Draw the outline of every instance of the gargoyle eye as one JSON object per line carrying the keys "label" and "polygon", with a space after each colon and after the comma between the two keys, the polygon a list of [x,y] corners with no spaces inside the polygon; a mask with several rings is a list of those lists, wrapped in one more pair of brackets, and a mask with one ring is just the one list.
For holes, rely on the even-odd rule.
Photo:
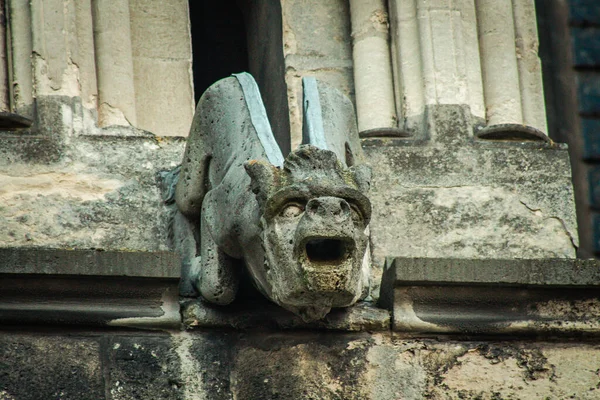
{"label": "gargoyle eye", "polygon": [[302,204],[297,203],[293,202],[295,203],[287,203],[284,207],[281,212],[281,216],[288,218],[296,217],[300,215],[304,212],[305,208]]}

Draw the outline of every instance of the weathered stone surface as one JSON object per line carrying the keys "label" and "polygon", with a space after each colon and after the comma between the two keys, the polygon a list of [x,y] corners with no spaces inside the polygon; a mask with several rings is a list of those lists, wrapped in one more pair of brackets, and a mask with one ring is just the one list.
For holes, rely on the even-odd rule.
{"label": "weathered stone surface", "polygon": [[106,338],[103,356],[108,359],[104,366],[108,372],[105,383],[105,389],[109,394],[108,398],[116,400],[151,399],[182,399],[183,386],[180,380],[181,368],[181,361],[172,347],[172,342],[168,335],[155,335],[151,337],[120,336]]}
{"label": "weathered stone surface", "polygon": [[168,6],[148,0],[129,0],[129,7],[131,18],[131,41],[133,65],[133,74],[130,78],[134,81],[136,107],[137,127],[152,132],[158,136],[184,136],[188,134],[195,107],[192,76],[192,57],[188,2],[184,0],[171,0]]}
{"label": "weathered stone surface", "polygon": [[493,285],[514,286],[535,285],[587,287],[600,285],[600,264],[597,260],[567,259],[473,259],[426,258],[388,258],[382,288],[397,285],[426,284],[450,285],[454,284],[477,285],[486,284]]}
{"label": "weathered stone surface", "polygon": [[308,329],[355,332],[360,331],[386,331],[390,329],[390,315],[388,311],[367,303],[359,303],[351,307],[333,310],[321,320],[307,323],[297,316],[263,299],[254,298],[252,299],[243,299],[225,308],[207,304],[199,300],[193,301],[187,301],[182,304],[183,325],[188,329],[221,328],[250,329],[258,327],[287,330],[296,329]]}
{"label": "weathered stone surface", "polygon": [[[293,149],[301,142],[302,124],[302,92],[301,77],[306,76],[314,76],[318,79],[328,83],[340,90],[351,99],[354,95],[354,88],[352,72],[352,56],[350,23],[348,2],[340,0],[312,1],[284,0],[282,4],[283,22],[283,47],[286,73],[285,77],[290,115],[291,147]],[[314,40],[316,36],[320,40]]]}
{"label": "weathered stone surface", "polygon": [[501,398],[562,398],[595,399],[599,396],[597,366],[599,362],[597,345],[579,345],[567,346],[559,344],[543,343],[533,344],[517,343],[509,344],[492,343],[477,345],[455,358],[454,362],[439,371],[439,384],[431,388],[429,392],[433,398],[455,399],[466,398],[482,398],[486,399]]}
{"label": "weathered stone surface", "polygon": [[[305,137],[304,144],[284,158],[274,138],[254,79],[249,74],[239,74],[214,83],[201,97],[186,149],[175,194],[178,208],[200,231],[200,259],[182,260],[191,272],[182,278],[191,281],[203,298],[212,303],[226,305],[233,301],[237,293],[243,262],[254,283],[269,299],[309,321],[321,319],[334,307],[348,307],[367,295],[369,264],[364,262],[368,239],[366,234],[371,212],[368,196],[370,171],[363,163],[352,105],[346,97],[327,87],[317,88],[316,80],[312,80],[312,91],[306,90]],[[186,249],[182,252],[186,257],[193,253]]]}
{"label": "weathered stone surface", "polygon": [[392,329],[413,334],[450,333],[485,335],[507,334],[582,337],[600,336],[600,299],[598,295],[600,284],[600,264],[595,260],[559,259],[509,260],[421,259],[398,259],[390,260],[383,277],[380,295],[380,304],[392,310]]}
{"label": "weathered stone surface", "polygon": [[145,335],[98,332],[90,336],[4,332],[0,343],[0,397],[7,399],[61,398],[66,399],[249,399],[361,399],[384,400],[390,399],[537,398],[561,399],[566,398],[597,399],[599,388],[600,345],[593,343],[582,344],[547,342],[499,341],[473,342],[402,339],[385,334],[321,334],[302,331],[285,333],[220,331]]}
{"label": "weathered stone surface", "polygon": [[105,393],[99,343],[94,339],[82,337],[54,336],[39,336],[3,333],[0,339],[0,398],[8,400],[17,399],[21,400],[48,399],[105,399]]}
{"label": "weathered stone surface", "polygon": [[38,98],[38,122],[34,132],[18,136],[7,136],[4,132],[0,144],[0,223],[3,227],[0,237],[1,247],[91,248],[121,250],[148,251],[167,250],[167,226],[166,211],[161,202],[158,176],[161,171],[172,169],[179,163],[185,142],[178,138],[158,140],[153,135],[129,128],[103,130],[95,127],[93,117],[82,105],[80,99],[57,96]]}
{"label": "weathered stone surface", "polygon": [[374,265],[373,281],[378,283],[377,273],[383,264],[385,257],[428,257],[508,259],[515,258],[574,258],[578,245],[573,194],[568,153],[564,147],[544,142],[528,142],[475,139],[471,115],[468,107],[456,105],[427,106],[428,140],[379,138],[363,140],[365,155],[373,171],[372,193],[374,217],[371,227],[372,252]]}
{"label": "weathered stone surface", "polygon": [[148,252],[144,253],[95,250],[68,250],[29,248],[20,248],[0,248],[0,273],[9,274],[38,274],[61,275],[98,276],[117,276],[179,278],[179,258],[175,253],[167,252]]}
{"label": "weathered stone surface", "polygon": [[372,194],[374,213],[371,229],[375,265],[382,266],[384,257],[522,258],[573,258],[578,244],[568,157],[565,149],[542,146],[529,147],[513,144],[486,143],[434,144],[424,145],[408,141],[392,143],[383,140],[373,143],[365,142],[365,152],[373,171]]}

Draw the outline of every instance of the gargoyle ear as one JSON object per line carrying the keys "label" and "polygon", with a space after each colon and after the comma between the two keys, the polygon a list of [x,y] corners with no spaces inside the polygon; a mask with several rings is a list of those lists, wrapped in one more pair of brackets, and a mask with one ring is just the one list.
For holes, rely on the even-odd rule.
{"label": "gargoyle ear", "polygon": [[259,160],[251,160],[244,163],[244,167],[251,179],[251,189],[261,204],[264,204],[264,202],[268,196],[269,189],[272,188],[275,182],[275,175],[277,172],[277,167],[274,166],[267,162]]}
{"label": "gargoyle ear", "polygon": [[360,164],[352,166],[348,169],[353,173],[354,179],[359,189],[363,193],[369,193],[370,188],[372,173],[371,169],[368,165],[364,164]]}

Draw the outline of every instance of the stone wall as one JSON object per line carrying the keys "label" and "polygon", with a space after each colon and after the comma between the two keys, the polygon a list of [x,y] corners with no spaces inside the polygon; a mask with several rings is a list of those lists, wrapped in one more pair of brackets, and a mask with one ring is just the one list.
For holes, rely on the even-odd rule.
{"label": "stone wall", "polygon": [[[119,250],[133,253],[168,250],[168,213],[161,195],[162,174],[176,167],[181,161],[193,108],[186,1],[172,0],[168,7],[141,0],[110,2],[119,12],[98,8],[103,2],[57,0],[24,2],[9,0],[13,51],[13,110],[33,119],[32,129],[0,132],[0,247]],[[32,318],[26,325],[13,317],[0,336],[0,399],[249,399],[302,398],[323,399],[600,398],[600,346],[597,338],[576,330],[569,339],[460,336],[413,337],[392,331],[349,333],[312,329],[268,330],[258,322],[244,330],[205,327],[191,332],[107,328],[81,322],[77,330],[55,316],[71,310],[87,314],[76,296],[62,309],[44,302],[30,306],[52,309],[52,324]],[[372,242],[375,267],[372,279],[376,298],[385,257],[508,258],[573,258],[577,246],[567,150],[550,142],[484,141],[476,137],[471,110],[449,101],[423,109],[424,135],[407,139],[384,137],[365,139],[363,143],[374,172]],[[277,50],[278,39],[263,46],[250,42],[250,50],[283,58],[261,71],[256,53],[253,65],[262,81],[274,70],[286,85],[287,105],[276,104],[284,94],[270,94],[273,115],[288,107],[292,149],[301,138],[301,76],[312,75],[354,97],[351,25],[348,2],[340,0],[310,1],[284,0],[248,17],[255,26],[270,27],[259,34],[268,37],[277,27],[278,19],[260,23],[280,11],[282,56]],[[173,296],[167,300],[152,298],[152,313],[160,313],[159,301],[177,307]],[[102,18],[107,13],[126,22],[113,26]],[[123,47],[122,36],[131,50],[128,54],[114,53]],[[282,82],[270,82],[268,92],[282,89]],[[16,310],[9,298],[2,303],[3,310]],[[102,301],[94,304],[99,315],[103,313]],[[61,288],[51,295],[66,298]],[[130,312],[129,302],[117,311]],[[118,290],[111,292],[117,299],[124,298]],[[283,132],[286,120],[277,122]],[[145,327],[158,328],[153,320]],[[92,287],[94,275],[85,280]]]}
{"label": "stone wall", "polygon": [[29,129],[0,131],[0,220],[3,228],[0,234],[0,246],[21,247],[126,249],[139,251],[167,249],[167,222],[159,188],[161,172],[172,169],[180,163],[185,142],[181,137],[187,135],[194,109],[188,10],[186,1],[172,1],[168,7],[156,7],[152,2],[125,1],[106,3],[83,1],[74,2],[61,0],[22,2],[12,0],[8,2],[11,50],[11,110],[34,121]]}
{"label": "stone wall", "polygon": [[429,339],[419,340],[380,334],[356,334],[305,332],[250,332],[228,331],[139,333],[133,332],[31,332],[4,331],[0,340],[0,398],[9,400],[48,399],[276,399],[466,399],[597,399],[600,395],[600,346],[596,343],[571,343],[544,341],[465,341]]}
{"label": "stone wall", "polygon": [[354,98],[354,87],[352,75],[352,55],[350,30],[349,6],[346,1],[338,0],[319,1],[281,0],[283,23],[283,47],[285,60],[286,80],[290,119],[291,149],[296,148],[302,139],[302,90],[301,77],[306,76],[313,76],[330,84],[339,89],[350,98]]}

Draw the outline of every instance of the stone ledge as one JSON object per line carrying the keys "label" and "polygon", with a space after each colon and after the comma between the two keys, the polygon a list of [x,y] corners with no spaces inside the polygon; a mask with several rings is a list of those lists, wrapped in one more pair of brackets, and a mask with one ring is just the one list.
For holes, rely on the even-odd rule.
{"label": "stone ledge", "polygon": [[179,312],[177,279],[162,279],[84,276],[77,277],[50,275],[32,275],[28,276],[0,274],[0,325],[5,326],[43,325],[41,326],[115,327],[153,329],[173,329],[179,327],[181,320]]}
{"label": "stone ledge", "polygon": [[229,306],[219,306],[208,304],[200,300],[187,300],[182,303],[183,324],[187,328],[230,328],[246,330],[251,329],[309,329],[356,332],[363,331],[388,331],[390,327],[390,316],[388,311],[374,306],[366,302],[359,303],[353,307],[341,309],[334,309],[326,316],[324,320],[308,323],[303,322],[301,318],[282,308],[262,298],[238,301]]}
{"label": "stone ledge", "polygon": [[380,304],[392,311],[392,330],[415,334],[438,334],[443,333],[477,335],[495,335],[600,336],[600,263],[595,260],[544,259],[526,260],[411,259],[406,258],[388,259],[382,282]]}
{"label": "stone ledge", "polygon": [[600,263],[593,259],[586,260],[578,259],[461,259],[439,258],[387,258],[382,286],[410,284],[491,284],[524,285],[587,286],[595,286],[600,285]]}
{"label": "stone ledge", "polygon": [[177,329],[181,323],[178,300],[179,259],[175,254],[166,252],[140,252],[42,249],[0,248],[0,322],[3,326],[14,325],[44,325],[141,328],[154,329]]}
{"label": "stone ledge", "polygon": [[70,250],[39,248],[0,248],[0,274],[35,274],[58,275],[99,276],[122,276],[152,278],[179,278],[180,261],[178,256],[171,252],[144,252],[122,251],[84,250]]}

